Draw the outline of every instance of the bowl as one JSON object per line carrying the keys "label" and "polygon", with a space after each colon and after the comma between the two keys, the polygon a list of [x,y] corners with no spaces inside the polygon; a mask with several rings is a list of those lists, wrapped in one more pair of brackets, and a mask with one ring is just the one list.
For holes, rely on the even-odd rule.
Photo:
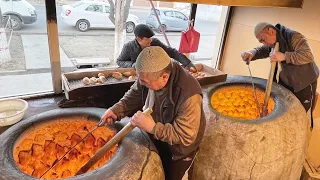
{"label": "bowl", "polygon": [[14,124],[21,120],[23,117],[27,108],[28,108],[28,104],[25,100],[19,99],[12,99],[8,100],[0,100],[0,126],[6,126]]}

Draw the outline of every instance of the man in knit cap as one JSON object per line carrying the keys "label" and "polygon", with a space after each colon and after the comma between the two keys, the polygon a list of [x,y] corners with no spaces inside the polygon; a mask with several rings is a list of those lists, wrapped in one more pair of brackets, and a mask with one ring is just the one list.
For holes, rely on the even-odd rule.
{"label": "man in knit cap", "polygon": [[122,51],[117,59],[117,64],[121,67],[125,68],[134,67],[135,65],[136,60],[140,52],[145,48],[151,46],[158,46],[162,47],[169,56],[183,65],[188,69],[192,71],[196,71],[196,67],[194,65],[186,56],[179,52],[175,49],[165,45],[161,41],[156,38],[152,38],[155,34],[151,28],[144,24],[140,24],[138,25],[137,25],[134,31],[135,37],[135,39],[129,42],[124,45]]}
{"label": "man in knit cap", "polygon": [[[160,47],[156,46],[152,46],[143,49],[137,59],[136,68],[138,79],[120,101],[106,111],[101,121],[111,124],[115,121],[127,116],[132,116],[131,120],[132,124],[147,132],[157,148],[162,161],[163,167],[165,172],[166,180],[180,180],[185,174],[188,169],[189,178],[191,176],[193,161],[204,133],[205,127],[205,117],[202,105],[202,91],[198,81],[179,65],[170,59],[166,52]],[[153,109],[152,115],[145,115],[140,111],[149,107]]]}
{"label": "man in knit cap", "polygon": [[[270,57],[271,62],[277,62],[277,66],[275,71],[274,80],[288,89],[300,100],[306,111],[311,110],[311,129],[313,126],[312,112],[315,106],[315,96],[317,85],[317,79],[319,75],[319,69],[314,61],[314,57],[311,49],[306,39],[303,35],[280,24],[273,26],[272,24],[265,22],[261,22],[256,25],[254,31],[255,36],[263,46],[257,47],[251,50],[243,52],[241,56],[244,61],[250,61]],[[279,52],[271,52],[271,48],[274,48],[277,41],[279,44]],[[277,71],[280,71],[278,78],[277,76]]]}

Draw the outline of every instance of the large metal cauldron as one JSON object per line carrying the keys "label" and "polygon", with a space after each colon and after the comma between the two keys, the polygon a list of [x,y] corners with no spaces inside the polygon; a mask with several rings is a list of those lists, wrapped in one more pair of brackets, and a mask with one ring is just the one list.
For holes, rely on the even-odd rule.
{"label": "large metal cauldron", "polygon": [[[210,104],[210,97],[214,91],[222,87],[236,85],[251,85],[250,77],[236,76],[229,76],[226,82],[220,83],[205,87],[204,92],[208,96],[204,95],[204,107],[207,119],[207,125],[205,135],[195,162],[193,178],[197,180],[244,179],[275,180],[294,180],[299,179],[305,157],[307,146],[307,137],[308,119],[305,110],[299,101],[291,92],[280,85],[273,83],[271,95],[275,102],[275,106],[272,113],[260,119],[248,120],[235,119],[228,116],[223,115],[212,108]],[[258,78],[253,78],[256,86],[264,91],[266,84],[266,80]]]}
{"label": "large metal cauldron", "polygon": [[[66,179],[78,180],[99,179],[117,180],[122,179],[126,180],[129,179],[149,179],[162,180],[164,179],[164,175],[160,159],[151,140],[150,141],[149,136],[137,128],[136,127],[128,136],[123,139],[114,155],[105,165],[90,172],[77,176]],[[84,115],[89,116],[98,121],[106,109],[94,108],[71,108],[69,109],[60,109],[46,112],[27,119],[13,126],[0,136],[1,147],[0,148],[0,179],[5,180],[9,179],[14,180],[28,180],[37,179],[22,172],[17,166],[13,158],[13,150],[15,143],[24,132],[40,124],[47,122],[53,119],[65,117]],[[119,131],[128,121],[128,119],[123,119],[120,123],[117,123],[112,127]]]}

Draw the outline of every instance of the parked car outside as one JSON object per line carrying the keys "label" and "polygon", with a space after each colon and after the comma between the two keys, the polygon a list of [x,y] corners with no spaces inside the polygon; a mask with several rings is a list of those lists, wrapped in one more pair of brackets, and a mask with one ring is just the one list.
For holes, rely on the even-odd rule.
{"label": "parked car outside", "polygon": [[[179,11],[175,9],[169,8],[156,8],[156,11],[159,17],[161,23],[165,31],[183,31],[187,29],[188,29],[189,20],[186,16],[186,15]],[[148,26],[161,32],[161,29],[155,15],[154,10],[151,10],[150,14],[146,22],[146,23]]]}
{"label": "parked car outside", "polygon": [[[84,32],[89,30],[89,28],[114,28],[115,26],[109,18],[110,11],[110,7],[109,3],[105,2],[93,1],[82,1],[69,5],[63,5],[61,15],[62,19],[65,23],[76,27],[80,31]],[[139,19],[136,15],[129,14],[127,19],[125,28],[127,33],[132,33],[137,25],[139,24]]]}
{"label": "parked car outside", "polygon": [[4,20],[4,24],[6,25],[8,21],[9,17],[10,17],[9,27],[10,27],[14,30],[18,30],[22,28],[23,24],[31,24],[37,21],[37,14],[35,9],[31,4],[24,0],[0,0],[0,5]]}

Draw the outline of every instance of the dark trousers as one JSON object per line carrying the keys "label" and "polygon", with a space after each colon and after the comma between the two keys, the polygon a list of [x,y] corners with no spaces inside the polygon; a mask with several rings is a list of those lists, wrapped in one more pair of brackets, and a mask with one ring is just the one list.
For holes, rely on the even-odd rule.
{"label": "dark trousers", "polygon": [[172,159],[172,155],[168,145],[167,143],[157,140],[153,140],[158,152],[161,159],[165,174],[165,180],[181,180],[185,173],[188,169],[189,167],[188,175],[188,179],[191,179],[192,175],[193,165],[193,159],[194,159],[197,152],[197,150],[194,151],[185,157],[181,159],[175,160]]}
{"label": "dark trousers", "polygon": [[306,112],[311,108],[311,130],[313,127],[313,115],[312,111],[314,110],[315,106],[315,98],[317,86],[317,80],[300,91],[296,92],[295,93],[292,87],[285,85],[280,79],[279,84],[281,84],[282,85],[292,92],[299,100],[303,106],[305,108]]}

